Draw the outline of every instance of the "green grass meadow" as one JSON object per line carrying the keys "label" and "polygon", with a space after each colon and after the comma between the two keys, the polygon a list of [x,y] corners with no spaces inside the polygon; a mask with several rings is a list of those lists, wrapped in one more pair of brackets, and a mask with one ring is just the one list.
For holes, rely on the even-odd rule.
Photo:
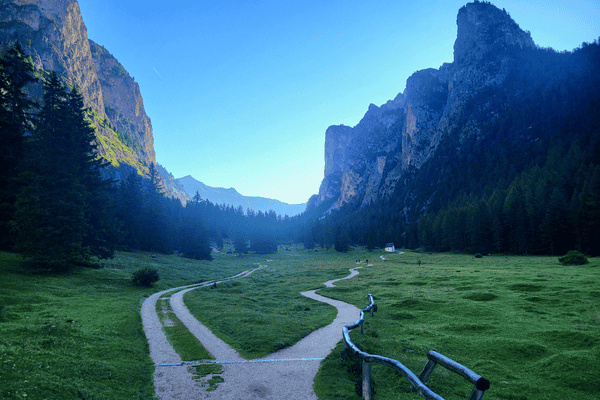
{"label": "green grass meadow", "polygon": [[[249,277],[191,290],[184,297],[185,303],[196,317],[247,358],[260,357],[293,344],[318,327],[328,324],[336,316],[333,307],[300,296],[301,291],[322,288],[318,293],[365,308],[368,292],[374,295],[379,311],[366,319],[364,335],[357,329],[351,333],[353,341],[364,350],[399,360],[418,375],[425,364],[427,350],[435,350],[468,367],[492,381],[484,399],[600,399],[600,258],[582,266],[561,266],[556,257],[487,256],[480,259],[470,255],[367,252],[358,249],[346,254],[329,251],[310,252],[294,249],[285,252],[281,247],[278,254],[240,258],[219,253],[212,262],[189,260],[174,256],[160,256],[154,260],[146,253],[119,253],[115,259],[105,262],[103,269],[80,269],[67,276],[34,275],[21,270],[19,256],[0,252],[0,399],[153,399],[152,375],[154,370],[142,329],[140,307],[145,298],[158,291],[204,281],[218,280],[261,265],[268,265]],[[341,344],[323,362],[314,386],[319,399],[356,399],[356,376],[341,357]],[[389,368],[374,363],[375,399],[418,399],[404,379]],[[468,398],[472,385],[438,365],[427,384],[448,400]],[[163,300],[158,301],[159,314],[175,323],[166,330],[170,340],[187,359],[207,357],[172,314]],[[147,265],[158,269],[161,279],[152,289],[136,288],[130,284],[131,273]],[[325,289],[322,282],[346,276],[358,257],[363,261],[359,276],[336,283],[337,288]],[[198,371],[199,376],[219,371]],[[365,266],[367,257],[373,266]]]}
{"label": "green grass meadow", "polygon": [[[493,256],[478,258],[468,255],[438,254],[429,255],[408,252],[386,255],[383,263],[376,257],[373,267],[363,268],[355,279],[339,282],[336,289],[324,289],[319,293],[363,307],[367,305],[366,293],[372,293],[378,306],[378,311],[373,318],[367,315],[364,336],[355,330],[351,334],[352,340],[364,351],[397,359],[418,375],[426,363],[426,351],[435,350],[470,368],[491,381],[492,385],[485,395],[485,399],[600,399],[600,260],[591,258],[591,263],[583,266],[561,266],[556,257]],[[334,351],[323,364],[314,387],[320,399],[360,398],[347,393],[355,386],[350,373],[340,377],[340,351]],[[376,391],[373,399],[407,399],[420,397],[411,393],[404,379],[388,367],[373,364],[373,375]],[[427,384],[446,399],[467,399],[473,386],[457,375],[437,365]]]}
{"label": "green grass meadow", "polygon": [[[379,309],[374,318],[367,316],[364,336],[357,330],[352,332],[352,339],[365,351],[397,359],[418,375],[427,361],[426,351],[435,350],[472,369],[492,382],[492,388],[486,392],[485,399],[600,399],[600,260],[594,259],[585,266],[561,266],[555,257],[488,256],[479,259],[471,255],[367,252],[356,250],[348,254],[329,252],[300,252],[274,255],[269,267],[256,273],[250,278],[221,285],[216,289],[208,287],[186,293],[185,302],[194,315],[245,357],[252,358],[263,356],[294,343],[317,326],[322,326],[333,319],[326,306],[299,296],[299,292],[321,287],[323,281],[345,276],[358,258],[363,260],[359,276],[338,282],[336,288],[319,290],[320,294],[351,303],[362,309],[367,305],[367,293],[373,293]],[[324,362],[315,382],[315,390],[320,399],[356,399],[356,376],[342,366],[341,344]],[[376,389],[373,399],[418,399],[404,379],[388,367],[373,364],[373,373]],[[437,366],[427,384],[446,399],[467,399],[473,386],[457,375]],[[367,257],[373,266],[365,266]]]}
{"label": "green grass meadow", "polygon": [[303,297],[300,292],[321,288],[324,281],[348,275],[348,263],[345,258],[339,259],[334,252],[281,252],[270,256],[264,264],[268,267],[255,272],[247,278],[219,284],[216,288],[209,286],[188,292],[184,297],[185,304],[193,315],[223,340],[238,351],[242,357],[250,359],[259,358],[292,345],[315,330],[332,322],[336,315],[335,307]]}
{"label": "green grass meadow", "polygon": [[[211,262],[190,260],[174,256],[159,256],[155,260],[145,253],[120,253],[112,260],[105,262],[102,269],[80,269],[67,276],[34,275],[23,270],[20,257],[10,253],[0,253],[0,399],[154,399],[153,376],[154,369],[143,330],[140,312],[142,302],[151,294],[161,290],[202,281],[223,278],[256,267],[254,258],[241,259],[219,255]],[[133,271],[146,266],[157,268],[161,278],[154,288],[136,288],[130,283]]]}

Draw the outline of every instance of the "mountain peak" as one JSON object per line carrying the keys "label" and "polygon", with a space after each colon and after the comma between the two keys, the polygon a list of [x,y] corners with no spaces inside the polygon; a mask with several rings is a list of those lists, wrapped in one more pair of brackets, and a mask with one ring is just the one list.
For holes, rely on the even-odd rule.
{"label": "mountain peak", "polygon": [[250,209],[256,212],[260,211],[265,213],[271,210],[275,211],[277,214],[282,215],[294,216],[300,214],[306,210],[306,204],[289,204],[276,200],[260,197],[242,195],[234,188],[211,187],[197,180],[191,176],[189,175],[176,180],[191,199],[198,192],[202,199],[209,200],[214,204],[225,205],[230,205],[236,207],[241,206],[244,211]]}
{"label": "mountain peak", "polygon": [[463,64],[483,59],[487,54],[504,52],[508,47],[516,47],[521,48],[536,47],[529,32],[524,32],[505,10],[501,10],[490,3],[486,2],[475,1],[467,4],[460,9],[457,18],[458,33],[454,46],[454,58],[456,63]]}

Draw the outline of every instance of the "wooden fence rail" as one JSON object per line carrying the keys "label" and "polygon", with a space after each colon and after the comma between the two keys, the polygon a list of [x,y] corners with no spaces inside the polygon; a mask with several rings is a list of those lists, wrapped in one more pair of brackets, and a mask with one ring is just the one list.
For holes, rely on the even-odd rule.
{"label": "wooden fence rail", "polygon": [[377,362],[386,365],[394,369],[403,375],[409,382],[415,391],[427,400],[446,400],[431,390],[425,383],[431,374],[434,368],[438,364],[451,371],[463,377],[474,385],[474,387],[468,400],[481,400],[485,392],[490,386],[490,382],[466,367],[434,351],[429,351],[427,354],[429,360],[422,372],[418,377],[404,365],[396,360],[378,355],[374,355],[361,351],[350,339],[349,331],[359,326],[361,327],[361,333],[364,333],[363,325],[365,312],[370,312],[372,318],[377,308],[377,306],[373,299],[373,295],[368,294],[369,306],[360,311],[360,317],[358,321],[353,324],[343,327],[342,332],[345,345],[345,349],[349,349],[360,357],[362,361],[362,388],[363,398],[366,400],[371,400],[371,362]]}

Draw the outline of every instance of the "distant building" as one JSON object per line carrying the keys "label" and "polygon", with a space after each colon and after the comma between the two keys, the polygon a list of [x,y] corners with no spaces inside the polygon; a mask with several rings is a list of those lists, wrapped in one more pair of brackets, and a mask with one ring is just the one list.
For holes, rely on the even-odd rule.
{"label": "distant building", "polygon": [[393,243],[388,243],[387,245],[386,243],[385,250],[387,252],[394,253],[395,251],[395,247]]}

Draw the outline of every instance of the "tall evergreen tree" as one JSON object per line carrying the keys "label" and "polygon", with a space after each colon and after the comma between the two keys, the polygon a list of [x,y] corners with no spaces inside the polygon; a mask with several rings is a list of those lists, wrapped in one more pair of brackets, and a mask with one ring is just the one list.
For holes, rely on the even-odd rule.
{"label": "tall evergreen tree", "polygon": [[17,175],[17,167],[23,156],[23,143],[26,132],[31,131],[33,124],[33,117],[29,112],[34,104],[27,96],[24,90],[27,84],[36,80],[33,74],[34,68],[30,59],[25,57],[18,42],[0,59],[0,249],[8,249],[10,245],[10,221],[13,217],[17,191],[18,187],[15,179]]}
{"label": "tall evergreen tree", "polygon": [[239,255],[246,254],[249,252],[248,242],[244,234],[238,234],[234,239],[233,245],[234,243],[235,252],[239,254]]}
{"label": "tall evergreen tree", "polygon": [[94,131],[86,120],[82,96],[76,88],[69,92],[56,74],[52,73],[44,85],[44,104],[40,113],[39,124],[33,135],[28,152],[24,170],[20,176],[23,185],[17,197],[15,217],[13,223],[16,234],[16,249],[36,263],[54,270],[64,270],[74,263],[89,263],[93,257],[103,258],[112,256],[116,237],[115,231],[107,208],[108,200],[107,194],[108,184],[102,180],[100,173],[103,164],[95,152]]}
{"label": "tall evergreen tree", "polygon": [[337,236],[334,247],[336,251],[346,253],[350,248],[350,238],[346,230],[344,230]]}
{"label": "tall evergreen tree", "polygon": [[117,217],[120,223],[120,227],[123,232],[123,244],[130,249],[141,249],[141,238],[144,230],[143,225],[144,216],[143,215],[143,208],[144,190],[141,176],[136,173],[130,173],[120,184],[118,189],[117,204]]}
{"label": "tall evergreen tree", "polygon": [[208,234],[201,221],[201,201],[199,193],[189,202],[185,208],[179,235],[179,251],[186,257],[201,260],[212,260],[211,249]]}
{"label": "tall evergreen tree", "polygon": [[309,229],[304,236],[304,241],[303,239],[304,246],[306,249],[311,250],[315,247],[315,241],[313,235],[312,230]]}

